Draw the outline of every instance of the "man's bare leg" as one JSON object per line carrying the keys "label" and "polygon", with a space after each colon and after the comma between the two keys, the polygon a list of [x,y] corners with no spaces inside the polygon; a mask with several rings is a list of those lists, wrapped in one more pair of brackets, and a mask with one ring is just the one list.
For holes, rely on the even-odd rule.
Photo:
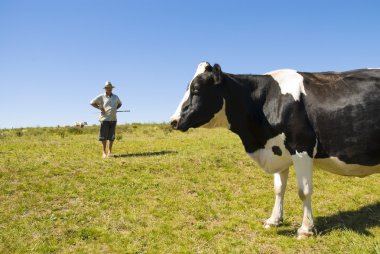
{"label": "man's bare leg", "polygon": [[106,150],[107,144],[107,140],[103,140],[101,141],[102,143],[102,147],[103,153],[102,154],[103,158],[106,158],[107,156]]}
{"label": "man's bare leg", "polygon": [[106,157],[111,157],[112,155],[112,151],[113,141],[110,140],[109,143],[109,147],[108,156]]}

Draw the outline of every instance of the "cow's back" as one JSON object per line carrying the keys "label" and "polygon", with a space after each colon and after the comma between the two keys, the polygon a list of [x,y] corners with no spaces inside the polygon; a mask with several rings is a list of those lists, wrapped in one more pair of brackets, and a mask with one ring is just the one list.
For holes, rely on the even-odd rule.
{"label": "cow's back", "polygon": [[305,106],[309,120],[317,136],[318,144],[316,158],[338,158],[345,163],[358,165],[373,166],[380,164],[380,70],[374,69],[365,69],[339,73],[332,72],[320,73],[311,73],[299,72],[304,78],[303,83],[306,95],[303,95],[302,100]]}

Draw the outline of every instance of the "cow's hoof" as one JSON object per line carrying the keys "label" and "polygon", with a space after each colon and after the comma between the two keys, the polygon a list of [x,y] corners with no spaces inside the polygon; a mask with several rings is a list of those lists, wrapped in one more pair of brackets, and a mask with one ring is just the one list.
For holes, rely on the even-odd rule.
{"label": "cow's hoof", "polygon": [[282,220],[273,220],[270,218],[266,220],[263,226],[265,229],[269,229],[269,228],[281,226],[283,224]]}
{"label": "cow's hoof", "polygon": [[302,227],[297,230],[297,239],[306,239],[314,235],[313,228],[302,228]]}

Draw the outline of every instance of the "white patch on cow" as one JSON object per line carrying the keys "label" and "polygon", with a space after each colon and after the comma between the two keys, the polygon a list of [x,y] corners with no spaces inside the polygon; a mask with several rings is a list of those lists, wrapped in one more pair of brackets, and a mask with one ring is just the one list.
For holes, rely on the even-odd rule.
{"label": "white patch on cow", "polygon": [[317,152],[318,140],[316,139],[315,145],[313,149],[313,158],[316,156]]}
{"label": "white patch on cow", "polygon": [[190,95],[190,93],[189,89],[187,90],[186,90],[185,94],[182,99],[177,108],[175,112],[171,117],[170,119],[171,121],[176,120],[178,121],[179,120],[182,107],[182,106],[188,99]]}
{"label": "white patch on cow", "polygon": [[[171,117],[170,119],[171,121],[176,120],[178,121],[179,120],[182,107],[182,105],[186,102],[190,95],[189,87],[188,87],[183,98],[179,104],[175,112]],[[192,81],[200,74],[204,73],[206,71],[206,67],[209,66],[209,63],[205,62],[201,62],[198,66],[196,71],[192,79],[189,84],[191,85]]]}
{"label": "white patch on cow", "polygon": [[273,79],[277,81],[280,87],[282,95],[283,94],[291,94],[293,97],[295,101],[299,101],[301,93],[305,95],[307,95],[306,94],[303,83],[303,76],[299,74],[296,70],[288,69],[284,69],[282,70],[278,70],[266,73],[265,74],[265,75],[269,75],[273,77]]}
{"label": "white patch on cow", "polygon": [[[272,138],[267,141],[264,148],[258,150],[253,153],[247,153],[254,161],[258,163],[258,165],[268,173],[272,173],[271,174],[280,172],[288,168],[292,163],[291,156],[289,152],[286,148],[284,144],[286,137],[284,133]],[[281,150],[282,154],[280,156],[273,153],[272,146],[278,146]]]}
{"label": "white patch on cow", "polygon": [[362,177],[370,175],[376,173],[380,173],[380,164],[373,166],[367,166],[356,164],[348,164],[340,160],[336,157],[328,157],[330,158],[319,159],[315,159],[315,165],[320,168],[327,171],[340,175],[349,176],[357,176]]}
{"label": "white patch on cow", "polygon": [[221,109],[221,110],[218,111],[210,121],[202,126],[200,127],[209,128],[214,128],[219,127],[230,128],[230,124],[228,121],[225,108],[225,101],[223,98],[223,105]]}

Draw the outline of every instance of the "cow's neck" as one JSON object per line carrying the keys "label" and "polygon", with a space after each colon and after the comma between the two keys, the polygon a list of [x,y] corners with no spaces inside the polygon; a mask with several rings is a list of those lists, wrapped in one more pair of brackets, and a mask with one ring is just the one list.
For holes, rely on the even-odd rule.
{"label": "cow's neck", "polygon": [[245,148],[246,152],[251,153],[261,148],[263,148],[267,140],[277,135],[277,133],[270,126],[263,112],[263,105],[265,101],[267,91],[270,80],[267,76],[259,75],[239,75],[225,74],[223,84],[224,89],[223,94],[225,101],[226,113],[230,126],[230,130],[238,135],[241,139]]}

